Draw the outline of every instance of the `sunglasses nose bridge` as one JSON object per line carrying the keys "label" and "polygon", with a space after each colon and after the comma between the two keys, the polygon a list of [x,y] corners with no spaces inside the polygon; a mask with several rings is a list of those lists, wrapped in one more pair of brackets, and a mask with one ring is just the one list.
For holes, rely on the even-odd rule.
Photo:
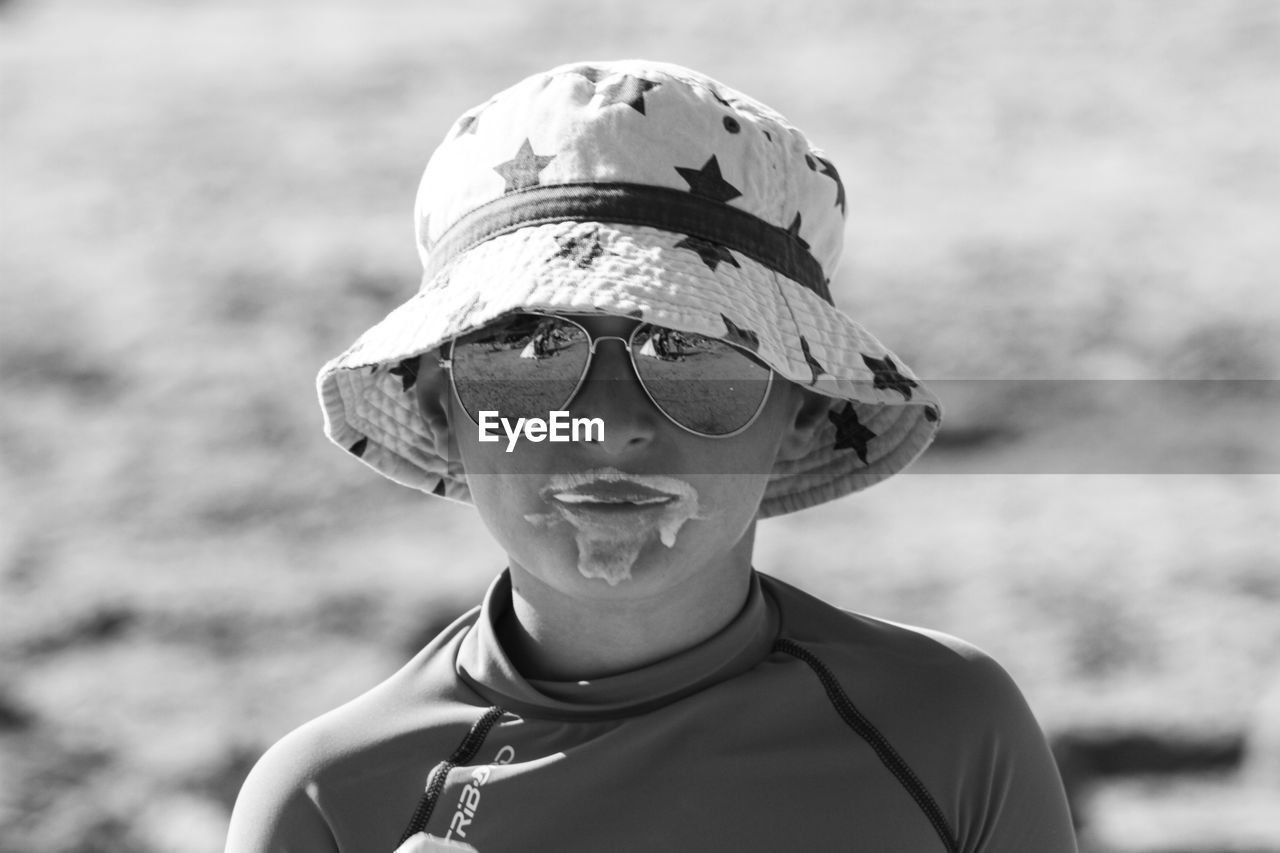
{"label": "sunglasses nose bridge", "polygon": [[583,383],[590,380],[597,372],[597,365],[600,361],[598,350],[600,343],[611,340],[619,342],[623,348],[622,358],[618,360],[606,359],[609,376],[602,378],[615,379],[629,378],[638,382],[630,356],[630,340],[619,336],[603,335],[590,338],[590,359],[584,371]]}
{"label": "sunglasses nose bridge", "polygon": [[604,341],[613,340],[620,342],[626,350],[630,348],[630,339],[614,335],[602,335],[600,336],[594,336],[590,338],[590,351],[593,357],[595,355],[599,344]]}
{"label": "sunglasses nose bridge", "polygon": [[[605,422],[605,448],[619,452],[626,447],[644,443],[651,438],[655,428],[655,416],[660,417],[639,379],[630,356],[630,339],[619,336],[598,336],[591,340],[591,359],[571,400],[566,406],[576,416],[599,417]],[[597,352],[596,346],[606,340],[615,340],[623,346],[623,353]]]}

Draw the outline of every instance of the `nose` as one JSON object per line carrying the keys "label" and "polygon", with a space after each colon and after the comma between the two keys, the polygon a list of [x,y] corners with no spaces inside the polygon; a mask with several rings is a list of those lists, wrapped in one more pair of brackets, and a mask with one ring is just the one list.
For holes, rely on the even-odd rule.
{"label": "nose", "polygon": [[600,418],[603,424],[603,440],[591,444],[610,455],[619,455],[642,448],[652,441],[661,415],[649,399],[634,372],[625,341],[618,338],[603,337],[596,339],[596,349],[587,375],[581,387],[569,406],[572,417]]}

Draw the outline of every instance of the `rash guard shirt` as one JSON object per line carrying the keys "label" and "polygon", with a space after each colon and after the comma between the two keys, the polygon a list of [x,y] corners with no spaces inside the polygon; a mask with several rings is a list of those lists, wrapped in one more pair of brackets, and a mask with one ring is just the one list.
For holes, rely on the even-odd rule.
{"label": "rash guard shirt", "polygon": [[842,611],[774,578],[755,572],[744,608],[724,630],[691,649],[635,671],[589,681],[555,682],[526,679],[514,668],[499,643],[496,626],[510,603],[510,578],[504,571],[480,604],[446,629],[397,673],[362,696],[288,734],[260,759],[241,790],[232,818],[227,852],[390,853],[415,830],[466,842],[482,853],[517,851],[863,851],[887,853],[1074,853],[1076,846],[1061,781],[1041,731],[1013,681],[990,657],[954,637]]}

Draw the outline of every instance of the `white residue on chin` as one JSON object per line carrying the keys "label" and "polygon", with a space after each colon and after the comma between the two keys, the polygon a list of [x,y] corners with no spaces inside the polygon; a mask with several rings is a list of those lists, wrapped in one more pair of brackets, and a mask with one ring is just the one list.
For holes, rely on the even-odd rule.
{"label": "white residue on chin", "polygon": [[678,495],[674,500],[657,509],[612,515],[584,510],[550,499],[551,512],[526,514],[523,518],[535,527],[546,528],[565,522],[574,527],[578,554],[578,570],[584,577],[604,579],[611,587],[631,578],[631,571],[643,547],[655,535],[666,548],[673,548],[679,531],[688,520],[698,518],[698,496],[693,487],[683,481],[663,477],[663,489]]}

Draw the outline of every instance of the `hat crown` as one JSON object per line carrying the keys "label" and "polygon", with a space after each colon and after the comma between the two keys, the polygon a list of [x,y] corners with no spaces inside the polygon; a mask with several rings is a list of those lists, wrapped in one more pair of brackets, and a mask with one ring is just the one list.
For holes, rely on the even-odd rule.
{"label": "hat crown", "polygon": [[782,232],[816,260],[827,279],[834,273],[843,243],[845,192],[835,167],[801,132],[767,106],[700,73],[670,64],[630,60],[573,63],[530,77],[461,116],[430,159],[420,184],[415,207],[415,225],[420,256],[427,266],[433,249],[457,222],[483,206],[513,194],[556,186],[637,185],[678,191],[744,211]]}

